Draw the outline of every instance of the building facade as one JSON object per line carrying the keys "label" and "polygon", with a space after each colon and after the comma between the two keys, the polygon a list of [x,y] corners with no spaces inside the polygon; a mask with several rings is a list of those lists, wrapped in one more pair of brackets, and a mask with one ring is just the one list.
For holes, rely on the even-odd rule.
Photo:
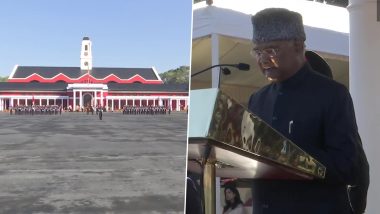
{"label": "building facade", "polygon": [[20,66],[16,65],[9,77],[7,82],[0,83],[0,111],[4,111],[16,106],[43,105],[56,105],[61,106],[66,109],[80,110],[89,106],[98,107],[100,106],[112,111],[121,109],[125,106],[163,106],[174,111],[178,111],[186,109],[188,104],[188,84],[164,84],[154,67],[150,68],[121,68],[93,67],[91,42],[88,37],[84,37],[81,44],[80,67],[58,67],[36,66]]}

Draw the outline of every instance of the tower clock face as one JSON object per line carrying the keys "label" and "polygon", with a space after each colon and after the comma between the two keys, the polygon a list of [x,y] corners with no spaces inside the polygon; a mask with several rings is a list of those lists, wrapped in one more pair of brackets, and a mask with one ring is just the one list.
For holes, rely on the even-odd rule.
{"label": "tower clock face", "polygon": [[86,52],[84,52],[84,56],[87,56],[89,54]]}

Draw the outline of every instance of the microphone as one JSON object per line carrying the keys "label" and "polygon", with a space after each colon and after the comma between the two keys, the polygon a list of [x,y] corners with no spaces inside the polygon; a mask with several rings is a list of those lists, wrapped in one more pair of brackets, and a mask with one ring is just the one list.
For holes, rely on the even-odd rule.
{"label": "microphone", "polygon": [[248,71],[250,69],[250,65],[245,63],[240,63],[235,66],[240,70],[244,71]]}
{"label": "microphone", "polygon": [[193,77],[198,75],[206,71],[215,67],[234,67],[240,70],[247,71],[250,69],[250,65],[245,63],[239,63],[237,64],[222,64],[214,65],[205,69],[195,73],[190,76]]}

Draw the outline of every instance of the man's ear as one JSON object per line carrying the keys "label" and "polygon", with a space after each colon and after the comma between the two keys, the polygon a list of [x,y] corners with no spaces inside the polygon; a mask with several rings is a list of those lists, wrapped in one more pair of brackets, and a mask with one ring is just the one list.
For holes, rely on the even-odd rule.
{"label": "man's ear", "polygon": [[295,41],[294,44],[295,49],[296,53],[301,53],[303,54],[305,49],[305,45],[303,41]]}

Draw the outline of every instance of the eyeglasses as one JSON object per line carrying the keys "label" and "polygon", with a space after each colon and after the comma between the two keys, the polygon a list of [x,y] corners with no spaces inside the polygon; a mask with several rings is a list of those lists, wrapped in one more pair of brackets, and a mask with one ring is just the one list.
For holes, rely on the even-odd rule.
{"label": "eyeglasses", "polygon": [[276,57],[280,49],[278,48],[267,48],[265,49],[260,50],[256,49],[252,49],[250,53],[253,57],[258,58],[260,58],[264,55],[262,54],[266,54],[268,57],[273,58],[271,57]]}

